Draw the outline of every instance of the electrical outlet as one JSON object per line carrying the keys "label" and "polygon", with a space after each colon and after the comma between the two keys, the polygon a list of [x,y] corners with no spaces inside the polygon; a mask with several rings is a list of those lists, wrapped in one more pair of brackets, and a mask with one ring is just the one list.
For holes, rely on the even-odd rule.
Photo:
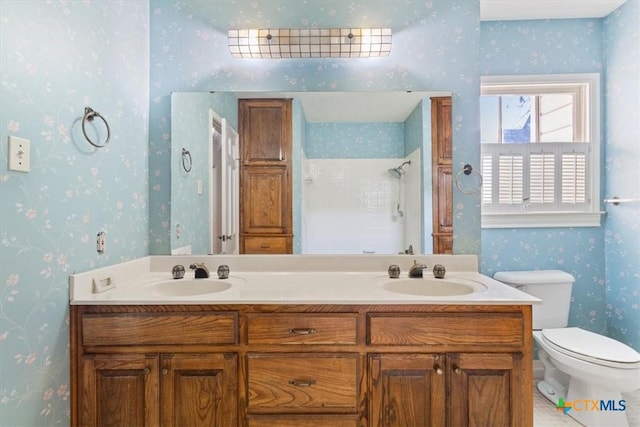
{"label": "electrical outlet", "polygon": [[97,252],[100,253],[104,253],[105,251],[106,239],[106,235],[104,231],[102,231],[97,234],[96,244],[97,246]]}
{"label": "electrical outlet", "polygon": [[8,136],[9,147],[8,160],[8,169],[13,171],[26,172],[30,172],[30,140],[25,139],[12,136]]}

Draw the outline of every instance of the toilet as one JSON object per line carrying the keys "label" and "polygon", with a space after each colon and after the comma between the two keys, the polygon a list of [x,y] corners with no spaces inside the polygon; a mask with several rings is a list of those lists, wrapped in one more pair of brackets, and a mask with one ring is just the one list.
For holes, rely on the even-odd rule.
{"label": "toilet", "polygon": [[[576,327],[567,327],[572,286],[575,280],[573,276],[560,270],[540,270],[536,271],[507,271],[495,273],[494,279],[519,289],[540,299],[543,304],[533,305],[533,337],[538,349],[538,356],[544,367],[544,379],[537,384],[538,390],[558,407],[565,407],[564,412],[588,427],[612,426],[629,427],[625,411],[628,406],[621,394],[640,389],[640,354],[631,347],[610,338]],[[572,409],[566,409],[570,403]]]}

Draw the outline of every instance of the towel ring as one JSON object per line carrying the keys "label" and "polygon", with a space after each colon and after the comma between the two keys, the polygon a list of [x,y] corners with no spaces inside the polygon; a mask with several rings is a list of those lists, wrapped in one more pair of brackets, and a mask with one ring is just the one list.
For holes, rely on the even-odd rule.
{"label": "towel ring", "polygon": [[184,148],[182,148],[182,166],[185,172],[189,173],[192,169],[192,158],[190,152]]}
{"label": "towel ring", "polygon": [[[82,123],[82,129],[85,139],[93,146],[97,148],[102,148],[109,144],[111,134],[110,133],[110,128],[105,118],[101,114],[89,107],[85,107],[85,112]],[[101,144],[96,143],[91,140],[87,134],[85,127],[86,122],[92,122],[97,117],[102,120],[106,128],[107,132],[107,136],[105,141]]]}
{"label": "towel ring", "polygon": [[[479,172],[474,170],[470,164],[465,164],[461,170],[455,175],[455,184],[458,190],[465,194],[469,195],[478,192],[481,188],[483,184],[483,177]],[[474,171],[477,176],[479,181],[474,187],[470,188],[464,188],[460,181],[461,175],[470,176]]]}

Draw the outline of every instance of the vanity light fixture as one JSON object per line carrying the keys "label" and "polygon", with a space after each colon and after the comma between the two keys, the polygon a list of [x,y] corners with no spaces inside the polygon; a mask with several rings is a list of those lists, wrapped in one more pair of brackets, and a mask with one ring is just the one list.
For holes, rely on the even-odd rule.
{"label": "vanity light fixture", "polygon": [[235,58],[327,58],[374,57],[389,56],[391,49],[392,32],[390,28],[313,28],[309,29],[232,29],[228,31],[228,44],[231,55]]}

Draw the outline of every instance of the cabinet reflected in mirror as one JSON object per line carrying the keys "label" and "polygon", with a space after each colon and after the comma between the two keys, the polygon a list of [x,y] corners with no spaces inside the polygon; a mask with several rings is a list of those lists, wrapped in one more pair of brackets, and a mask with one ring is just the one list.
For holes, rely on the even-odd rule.
{"label": "cabinet reflected in mirror", "polygon": [[[413,249],[414,253],[432,253],[434,246],[432,221],[435,217],[432,197],[436,196],[432,182],[437,178],[432,167],[432,132],[434,128],[430,97],[450,96],[448,92],[251,92],[175,92],[171,99],[171,247],[173,253],[202,254],[241,251],[240,236],[220,229],[223,216],[228,228],[241,222],[242,203],[237,192],[225,192],[228,186],[221,186],[224,175],[227,182],[233,182],[234,170],[229,177],[222,172],[222,134],[216,129],[224,122],[229,135],[239,130],[238,100],[264,98],[291,99],[291,196],[291,252],[295,254],[362,253],[398,253]],[[183,149],[190,152],[192,168],[187,173],[183,164]],[[240,162],[231,147],[230,161],[233,168],[240,169]],[[402,174],[391,173],[401,166]],[[232,219],[226,217],[237,212],[239,216]],[[239,203],[235,212],[232,203]],[[226,214],[222,214],[224,200]]]}

